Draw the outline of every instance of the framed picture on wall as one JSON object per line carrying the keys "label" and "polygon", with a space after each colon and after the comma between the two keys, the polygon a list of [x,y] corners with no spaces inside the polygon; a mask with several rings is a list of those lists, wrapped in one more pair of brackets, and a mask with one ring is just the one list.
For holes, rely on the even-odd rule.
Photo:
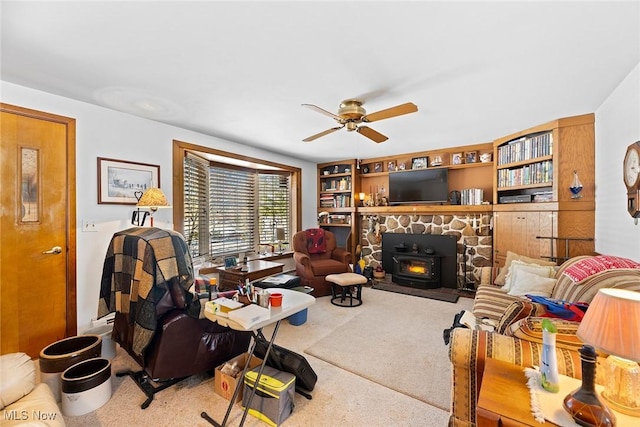
{"label": "framed picture on wall", "polygon": [[160,165],[149,164],[104,158],[97,158],[98,186],[98,204],[116,204],[135,205],[142,194],[146,190],[153,187],[160,188]]}

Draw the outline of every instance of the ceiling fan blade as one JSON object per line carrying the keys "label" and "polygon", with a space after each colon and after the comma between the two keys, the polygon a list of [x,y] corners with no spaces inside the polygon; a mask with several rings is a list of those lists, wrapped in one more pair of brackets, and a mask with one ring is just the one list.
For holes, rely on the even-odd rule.
{"label": "ceiling fan blade", "polygon": [[356,131],[361,134],[377,143],[380,143],[385,141],[389,138],[384,135],[366,126],[359,126]]}
{"label": "ceiling fan blade", "polygon": [[329,134],[334,132],[343,128],[345,126],[339,126],[337,127],[331,128],[322,132],[319,133],[303,139],[304,142],[309,142]]}
{"label": "ceiling fan blade", "polygon": [[306,107],[333,118],[339,122],[342,118],[338,116],[313,104],[300,104],[304,107]]}
{"label": "ceiling fan blade", "polygon": [[363,122],[372,122],[380,120],[398,116],[411,113],[418,111],[418,106],[410,102],[383,110],[369,114],[368,114],[361,118]]}

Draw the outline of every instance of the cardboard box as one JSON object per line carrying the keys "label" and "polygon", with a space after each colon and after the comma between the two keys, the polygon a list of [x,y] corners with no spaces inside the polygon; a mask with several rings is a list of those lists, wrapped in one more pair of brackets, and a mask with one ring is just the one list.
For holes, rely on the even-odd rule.
{"label": "cardboard box", "polygon": [[[236,361],[239,369],[236,377],[233,377],[222,372],[223,364],[215,368],[214,377],[214,391],[219,395],[223,397],[227,400],[231,400],[238,382],[243,382],[240,377],[245,366],[248,357],[248,353],[244,353],[226,362],[232,364]],[[262,363],[262,359],[255,356],[251,357],[250,369],[257,367]],[[242,385],[234,403],[241,401],[243,394],[243,388]]]}

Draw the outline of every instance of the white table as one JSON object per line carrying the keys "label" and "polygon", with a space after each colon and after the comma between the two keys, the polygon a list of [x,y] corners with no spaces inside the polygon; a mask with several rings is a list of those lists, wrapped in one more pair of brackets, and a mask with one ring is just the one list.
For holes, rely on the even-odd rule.
{"label": "white table", "polygon": [[[283,296],[281,307],[269,307],[270,317],[253,325],[248,329],[227,317],[222,316],[206,311],[204,313],[206,318],[210,320],[239,331],[251,331],[254,336],[246,363],[242,373],[241,380],[237,382],[236,388],[230,402],[222,424],[216,422],[203,411],[201,416],[215,426],[220,427],[226,426],[230,414],[234,403],[240,390],[244,383],[244,378],[249,366],[249,361],[253,356],[255,349],[256,337],[261,334],[264,327],[275,323],[275,327],[270,340],[261,366],[254,384],[259,384],[260,378],[267,361],[269,353],[278,331],[281,320],[282,320],[307,308],[315,303],[315,298],[308,294],[289,289],[273,288],[267,288],[266,291],[273,293],[281,293]],[[248,399],[240,424],[241,427],[246,419],[250,405],[255,393],[255,386],[254,386]]]}

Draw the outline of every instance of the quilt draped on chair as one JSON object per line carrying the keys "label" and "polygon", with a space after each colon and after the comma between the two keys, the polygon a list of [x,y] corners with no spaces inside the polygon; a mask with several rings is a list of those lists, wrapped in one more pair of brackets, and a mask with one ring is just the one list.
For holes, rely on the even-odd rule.
{"label": "quilt draped on chair", "polygon": [[116,311],[126,314],[130,325],[134,324],[133,347],[134,352],[141,355],[152,339],[156,328],[158,319],[162,314],[157,311],[158,302],[177,295],[186,303],[185,309],[187,313],[196,317],[200,310],[198,298],[193,298],[189,291],[194,279],[191,257],[183,237],[177,232],[156,228],[136,227],[114,233],[105,258],[102,275],[98,311],[99,318]]}

